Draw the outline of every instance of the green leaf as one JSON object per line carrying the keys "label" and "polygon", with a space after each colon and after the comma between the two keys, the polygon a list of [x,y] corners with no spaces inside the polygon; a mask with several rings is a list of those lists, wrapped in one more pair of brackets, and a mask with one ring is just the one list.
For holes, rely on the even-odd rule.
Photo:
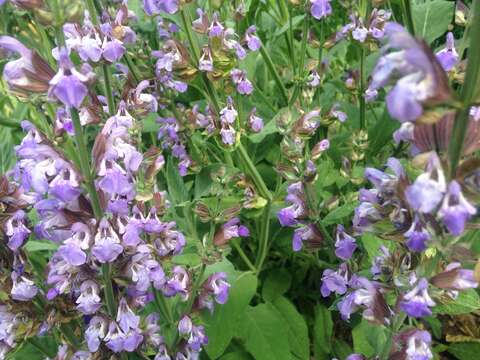
{"label": "green leaf", "polygon": [[448,352],[455,356],[458,360],[470,360],[477,359],[480,353],[480,343],[472,342],[467,342],[463,343],[457,343],[451,344],[448,348]]}
{"label": "green leaf", "polygon": [[172,262],[179,265],[187,265],[192,267],[201,264],[201,258],[198,254],[194,253],[190,253],[192,254],[185,254],[177,255],[172,258]]}
{"label": "green leaf", "polygon": [[176,205],[181,203],[187,200],[188,196],[188,192],[183,181],[183,179],[180,175],[176,166],[171,157],[167,163],[166,170],[166,177],[168,188],[169,194],[173,203]]}
{"label": "green leaf", "polygon": [[288,335],[291,352],[298,358],[308,360],[309,358],[309,343],[308,328],[305,320],[292,303],[287,298],[280,296],[273,301],[273,305],[284,320],[288,327]]}
{"label": "green leaf", "polygon": [[287,325],[283,319],[279,315],[275,308],[270,304],[262,304],[255,307],[250,307],[243,313],[242,320],[239,329],[238,335],[244,342],[245,347],[250,354],[257,360],[292,360],[290,349]]}
{"label": "green leaf", "polygon": [[359,202],[355,201],[352,203],[345,204],[335,209],[324,217],[322,221],[323,225],[329,225],[341,222],[341,220],[342,220],[351,215],[356,207],[357,207],[358,203]]}
{"label": "green leaf", "polygon": [[242,273],[231,285],[229,298],[226,304],[216,307],[213,315],[208,312],[203,312],[202,317],[205,324],[206,332],[209,338],[209,344],[204,348],[211,359],[216,359],[222,355],[229,344],[238,326],[239,320],[244,316],[245,310],[256,291],[257,285],[257,278],[251,273]]}
{"label": "green leaf", "polygon": [[412,4],[412,12],[416,35],[417,36],[425,39],[428,44],[432,43],[436,39],[444,34],[448,29],[449,24],[452,22],[454,13],[455,2],[443,0],[433,0],[418,4]]}
{"label": "green leaf", "polygon": [[5,127],[0,127],[0,174],[4,174],[14,166],[15,160],[14,145],[12,141],[12,137],[11,130]]}
{"label": "green leaf", "polygon": [[[292,18],[292,27],[294,28],[301,23],[302,23],[305,17],[305,15],[299,15]],[[287,23],[284,25],[274,33],[273,38],[275,38],[287,31],[290,27],[290,25],[291,24]]]}
{"label": "green leaf", "polygon": [[353,329],[352,334],[353,341],[355,353],[360,353],[368,357],[381,353],[382,350],[387,338],[386,335],[385,329],[383,326],[373,325],[366,320],[362,319],[360,323]]}
{"label": "green leaf", "polygon": [[29,240],[29,242],[28,240],[23,248],[29,252],[48,251],[54,251],[58,249],[59,245],[51,241],[50,241]]}
{"label": "green leaf", "polygon": [[219,359],[222,360],[250,360],[252,359],[250,355],[248,353],[244,352],[236,351],[238,352],[232,352],[224,355]]}
{"label": "green leaf", "polygon": [[383,245],[388,248],[390,244],[387,242],[370,233],[366,233],[361,237],[361,241],[365,250],[366,250],[370,260],[372,260],[377,256],[379,255],[379,248]]}
{"label": "green leaf", "polygon": [[332,350],[333,323],[331,313],[323,304],[317,304],[315,311],[314,334],[313,342],[314,340],[314,348],[316,356],[319,357],[317,354],[329,354]]}
{"label": "green leaf", "polygon": [[335,340],[332,347],[333,349],[333,353],[337,359],[344,359],[354,352],[352,351],[350,346],[343,340],[339,339],[335,339]]}
{"label": "green leaf", "polygon": [[442,304],[438,303],[438,305],[433,308],[433,312],[441,314],[456,315],[469,313],[474,311],[480,309],[480,297],[475,289],[468,289],[470,290],[460,291],[458,298],[454,300],[452,299]]}
{"label": "green leaf", "polygon": [[280,268],[272,270],[268,275],[263,286],[262,293],[263,298],[267,301],[274,301],[278,297],[284,294],[290,287],[292,279],[290,272],[285,269]]}
{"label": "green leaf", "polygon": [[369,157],[373,157],[377,155],[380,150],[388,143],[390,143],[393,134],[395,130],[399,129],[399,122],[391,118],[387,110],[385,109],[382,116],[369,130],[368,138],[369,138],[368,146],[368,150],[367,150]]}

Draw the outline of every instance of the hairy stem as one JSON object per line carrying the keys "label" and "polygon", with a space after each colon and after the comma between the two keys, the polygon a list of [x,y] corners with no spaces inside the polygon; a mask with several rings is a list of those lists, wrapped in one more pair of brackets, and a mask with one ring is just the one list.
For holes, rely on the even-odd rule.
{"label": "hairy stem", "polygon": [[366,107],[364,94],[365,92],[365,76],[366,78],[365,69],[365,58],[366,56],[364,47],[360,45],[360,87],[358,97],[359,101],[360,113],[360,129],[366,129]]}
{"label": "hairy stem", "polygon": [[272,196],[261,176],[255,166],[248,153],[242,143],[240,142],[238,146],[239,152],[240,155],[247,168],[249,173],[261,196],[267,200],[271,202]]}
{"label": "hairy stem", "polygon": [[269,244],[270,221],[270,217],[271,201],[264,207],[263,214],[261,220],[261,226],[258,256],[257,257],[255,266],[258,272],[260,272],[262,268],[268,252]]}
{"label": "hairy stem", "polygon": [[243,250],[238,242],[238,238],[233,238],[235,239],[231,239],[230,243],[236,250],[239,254],[243,261],[252,272],[256,273],[258,271],[257,270],[248,257]]}

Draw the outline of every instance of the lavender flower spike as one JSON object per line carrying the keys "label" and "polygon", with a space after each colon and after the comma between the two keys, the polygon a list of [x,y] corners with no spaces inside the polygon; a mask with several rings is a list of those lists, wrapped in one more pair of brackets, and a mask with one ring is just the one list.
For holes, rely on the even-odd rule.
{"label": "lavender flower spike", "polygon": [[455,262],[448,265],[443,272],[438,274],[432,278],[431,278],[430,282],[437,287],[445,289],[454,290],[463,290],[471,288],[478,288],[478,282],[475,278],[473,270],[463,269],[461,267],[461,263]]}

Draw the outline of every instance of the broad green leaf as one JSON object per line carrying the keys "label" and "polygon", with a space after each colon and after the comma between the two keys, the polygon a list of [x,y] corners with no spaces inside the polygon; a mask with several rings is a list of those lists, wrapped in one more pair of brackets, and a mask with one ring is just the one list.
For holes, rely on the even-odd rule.
{"label": "broad green leaf", "polygon": [[274,300],[272,304],[278,311],[280,315],[285,321],[288,327],[288,335],[291,352],[299,359],[309,360],[309,343],[308,328],[305,320],[292,303],[287,298],[280,296]]}
{"label": "broad green leaf", "polygon": [[453,300],[448,300],[444,303],[437,302],[438,305],[433,308],[433,312],[435,313],[453,315],[465,314],[480,309],[480,297],[475,289],[468,289],[470,290],[461,291],[457,299]]}
{"label": "broad green leaf", "polygon": [[274,301],[278,297],[284,294],[290,287],[292,279],[290,272],[285,269],[279,268],[281,269],[274,269],[270,272],[265,280],[262,291],[263,298],[267,301]]}
{"label": "broad green leaf", "polygon": [[166,176],[168,188],[168,192],[171,198],[172,202],[176,205],[181,203],[187,200],[188,196],[188,192],[183,181],[183,179],[180,175],[177,167],[174,163],[173,159],[171,157],[167,163],[166,170]]}
{"label": "broad green leaf", "polygon": [[272,304],[262,304],[254,307],[248,307],[244,313],[239,327],[238,336],[242,339],[247,350],[256,360],[291,360],[292,356],[290,352],[289,337],[286,323],[280,316]]}
{"label": "broad green leaf", "polygon": [[228,302],[221,306],[217,306],[213,314],[207,312],[203,313],[202,317],[204,321],[207,334],[209,338],[209,344],[204,348],[211,359],[216,359],[222,355],[229,344],[238,326],[239,321],[245,315],[245,310],[256,291],[257,285],[257,279],[252,273],[242,273],[231,285]]}
{"label": "broad green leaf", "polygon": [[448,348],[448,352],[455,356],[458,360],[469,360],[478,359],[480,352],[480,343],[472,342],[467,342],[463,343],[455,343],[451,344]]}
{"label": "broad green leaf", "polygon": [[362,319],[360,323],[353,329],[352,334],[354,349],[354,353],[360,353],[368,357],[375,355],[381,352],[384,344],[387,340],[384,326],[373,325]]}
{"label": "broad green leaf", "polygon": [[418,4],[412,4],[412,13],[416,36],[424,39],[429,44],[442,35],[448,30],[448,26],[453,21],[455,1],[439,0],[428,1]]}
{"label": "broad green leaf", "polygon": [[29,241],[28,240],[23,248],[29,252],[46,251],[55,251],[58,247],[59,245],[51,241],[30,240]]}
{"label": "broad green leaf", "polygon": [[157,122],[158,115],[155,113],[150,113],[142,122],[142,132],[147,133],[152,132],[157,133],[159,129],[160,125]]}
{"label": "broad green leaf", "polygon": [[333,323],[330,311],[322,304],[317,304],[315,311],[314,334],[313,340],[314,342],[314,348],[316,356],[319,357],[317,354],[328,354],[331,352],[332,348]]}
{"label": "broad green leaf", "polygon": [[352,203],[348,203],[341,206],[335,209],[324,217],[322,221],[324,225],[328,225],[338,223],[342,220],[348,217],[352,214],[358,204],[357,200]]}

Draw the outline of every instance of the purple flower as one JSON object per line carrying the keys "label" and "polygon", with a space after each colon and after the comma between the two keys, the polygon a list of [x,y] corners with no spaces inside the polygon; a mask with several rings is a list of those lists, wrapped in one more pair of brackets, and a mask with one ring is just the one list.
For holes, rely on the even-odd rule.
{"label": "purple flower", "polygon": [[283,226],[292,226],[296,225],[299,219],[303,218],[306,214],[306,210],[305,197],[302,182],[297,182],[288,186],[287,191],[287,195],[285,199],[286,203],[292,205],[287,207],[280,210],[277,215],[280,223]]}
{"label": "purple flower", "polygon": [[80,296],[76,299],[77,309],[85,315],[94,314],[101,306],[101,299],[99,295],[99,288],[98,284],[90,280],[86,280],[88,281],[84,281],[80,287]]}
{"label": "purple flower", "polygon": [[194,351],[200,351],[202,346],[208,344],[208,338],[205,333],[204,327],[202,326],[196,326],[194,325],[190,334],[190,336],[187,342],[190,348]]}
{"label": "purple flower", "polygon": [[9,88],[20,93],[46,93],[49,87],[49,82],[55,74],[48,64],[35,52],[29,49],[16,39],[8,36],[0,36],[0,49],[13,53],[19,54],[20,58],[6,63],[3,69],[3,77],[8,84]]}
{"label": "purple flower", "polygon": [[28,301],[37,295],[38,289],[34,283],[34,282],[23,276],[16,273],[17,272],[12,272],[12,281],[13,283],[11,291],[11,295],[12,299],[20,301]]}
{"label": "purple flower", "polygon": [[440,273],[431,278],[430,282],[437,287],[445,289],[454,290],[463,290],[478,287],[478,282],[475,278],[473,270],[463,269],[461,267],[461,263],[455,262],[448,265],[443,272]]}
{"label": "purple flower", "polygon": [[422,317],[428,316],[432,314],[430,307],[435,306],[435,302],[431,299],[428,293],[428,282],[425,278],[421,278],[418,282],[416,286],[410,291],[404,295],[403,299],[400,303],[400,308],[409,316],[417,318]]}
{"label": "purple flower", "polygon": [[186,270],[179,266],[175,266],[172,271],[173,275],[166,282],[163,289],[164,296],[171,297],[179,294],[183,300],[187,300],[189,296],[189,289],[190,279],[188,274]]}
{"label": "purple flower", "polygon": [[120,243],[119,237],[106,219],[102,219],[100,223],[99,228],[95,237],[95,242],[92,251],[93,256],[101,263],[113,262],[123,251],[123,247]]}
{"label": "purple flower", "polygon": [[199,60],[199,69],[200,71],[211,72],[214,70],[214,66],[213,62],[212,55],[210,48],[208,46],[204,46],[202,50],[202,54]]}
{"label": "purple flower", "polygon": [[430,346],[432,340],[430,335],[427,331],[421,330],[415,330],[409,337],[406,343],[407,347],[405,351],[405,355],[407,360],[428,360],[433,359],[433,355]]}
{"label": "purple flower", "polygon": [[51,93],[67,107],[74,107],[79,109],[88,92],[88,90],[84,83],[88,83],[88,79],[86,76],[75,70],[74,66],[69,57],[69,55],[66,49],[62,48],[59,53],[59,70],[55,76],[49,81],[50,87],[49,93]]}
{"label": "purple flower", "polygon": [[431,238],[430,234],[418,216],[417,214],[410,228],[404,235],[407,239],[406,244],[410,251],[418,252],[423,252],[426,248],[426,244]]}
{"label": "purple flower", "polygon": [[11,250],[15,252],[22,246],[24,242],[28,237],[31,232],[25,225],[26,217],[26,213],[22,210],[17,210],[4,224],[4,228],[5,234],[8,238],[8,246]]}
{"label": "purple flower", "polygon": [[330,15],[332,12],[332,8],[330,2],[332,0],[310,0],[311,6],[310,11],[312,16],[317,19],[319,20]]}
{"label": "purple flower", "polygon": [[348,272],[346,263],[342,263],[337,271],[329,269],[324,270],[322,277],[321,293],[323,297],[327,297],[333,292],[339,295],[345,294],[347,290],[348,276]]}
{"label": "purple flower", "polygon": [[121,298],[118,308],[116,319],[116,321],[119,325],[121,329],[124,333],[128,333],[129,329],[138,329],[140,322],[140,317],[134,314],[134,313],[129,307],[125,298]]}
{"label": "purple flower", "polygon": [[218,304],[225,304],[228,299],[229,290],[231,285],[226,281],[227,277],[227,274],[223,272],[215,273],[208,278],[204,285],[205,289],[214,296],[215,300]]}
{"label": "purple flower", "polygon": [[224,126],[220,131],[221,138],[223,143],[226,145],[234,145],[236,141],[236,133],[234,129],[229,125]]}
{"label": "purple flower", "polygon": [[159,13],[164,12],[169,14],[173,14],[177,12],[179,7],[179,0],[143,0],[143,5],[145,13],[149,16],[152,16]]}
{"label": "purple flower", "polygon": [[186,335],[191,333],[192,331],[193,325],[191,319],[186,315],[184,315],[181,319],[178,324],[178,330],[180,335]]}
{"label": "purple flower", "polygon": [[366,28],[362,26],[357,26],[352,32],[352,38],[358,41],[364,43],[367,38],[368,34],[368,30]]}
{"label": "purple flower", "polygon": [[422,213],[431,213],[439,205],[443,198],[446,188],[446,183],[444,174],[438,157],[434,152],[430,157],[428,161],[426,172],[417,177],[417,178],[413,184],[407,187],[404,193],[409,204],[413,209]]}
{"label": "purple flower", "polygon": [[300,251],[302,248],[304,243],[306,243],[312,248],[318,248],[323,238],[314,224],[308,224],[296,229],[294,233],[292,241],[292,245],[293,251]]}
{"label": "purple flower", "polygon": [[348,260],[352,257],[353,253],[357,247],[355,239],[346,233],[343,225],[337,225],[337,233],[336,237],[335,248],[336,248],[335,253],[337,257],[343,260]]}
{"label": "purple flower", "polygon": [[246,78],[246,72],[242,70],[238,69],[233,69],[230,74],[233,82],[236,86],[238,92],[243,95],[250,95],[253,91],[253,86],[251,82]]}
{"label": "purple flower", "polygon": [[256,35],[256,27],[253,25],[246,30],[245,37],[245,41],[249,50],[253,51],[257,51],[261,46],[261,42],[259,38]]}
{"label": "purple flower", "polygon": [[91,352],[95,352],[99,349],[101,340],[105,338],[107,331],[107,323],[105,319],[99,316],[96,316],[91,319],[85,332],[85,337],[88,347]]}
{"label": "purple flower", "polygon": [[212,17],[212,21],[208,29],[208,33],[209,37],[213,38],[214,37],[220,37],[223,35],[224,31],[224,27],[220,22],[218,19],[219,15],[216,11]]}
{"label": "purple flower", "polygon": [[263,119],[257,116],[256,115],[256,109],[255,107],[251,110],[248,121],[250,127],[253,132],[257,133],[261,131],[263,129],[264,125]]}
{"label": "purple flower", "polygon": [[315,69],[310,72],[307,83],[310,87],[315,88],[319,86],[320,84],[321,78],[317,71]]}
{"label": "purple flower", "polygon": [[440,51],[436,53],[436,57],[442,66],[445,71],[449,71],[453,69],[457,64],[459,60],[458,54],[455,48],[454,37],[452,32],[448,32],[446,39],[446,47]]}
{"label": "purple flower", "polygon": [[462,234],[465,228],[466,223],[472,216],[476,214],[476,208],[469,203],[464,197],[461,191],[460,185],[454,179],[449,185],[449,186],[441,207],[438,213],[450,233],[455,236],[458,236]]}
{"label": "purple flower", "polygon": [[[420,42],[416,40],[400,25],[393,23],[386,23],[385,31],[389,38],[389,43],[384,49],[385,54],[378,61],[373,73],[372,81],[369,87],[370,91],[377,90],[391,82],[397,82],[386,97],[387,107],[392,116],[402,122],[416,120],[423,112],[423,103],[434,99],[437,103],[450,98],[450,94],[445,74],[438,63],[434,60]],[[399,50],[387,53],[387,49],[397,48]]]}

